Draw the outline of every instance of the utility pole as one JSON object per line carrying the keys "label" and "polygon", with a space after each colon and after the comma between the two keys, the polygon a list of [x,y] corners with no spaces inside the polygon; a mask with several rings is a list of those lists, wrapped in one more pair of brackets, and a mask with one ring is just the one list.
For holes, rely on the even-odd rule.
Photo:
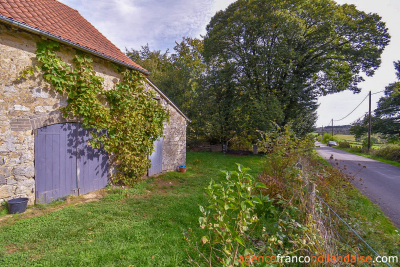
{"label": "utility pole", "polygon": [[332,120],[332,138],[334,134],[333,127],[333,118]]}
{"label": "utility pole", "polygon": [[368,137],[368,152],[370,151],[371,145],[371,91],[369,91],[369,120]]}

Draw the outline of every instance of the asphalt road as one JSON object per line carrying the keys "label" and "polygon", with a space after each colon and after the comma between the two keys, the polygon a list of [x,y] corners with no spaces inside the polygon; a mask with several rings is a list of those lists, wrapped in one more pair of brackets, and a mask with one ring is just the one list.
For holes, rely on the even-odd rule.
{"label": "asphalt road", "polygon": [[329,147],[319,142],[316,142],[316,151],[324,158],[334,166],[340,168],[344,172],[356,178],[351,182],[373,202],[379,205],[381,209],[392,221],[396,226],[400,228],[400,168],[392,165],[381,162],[356,155],[337,149]]}

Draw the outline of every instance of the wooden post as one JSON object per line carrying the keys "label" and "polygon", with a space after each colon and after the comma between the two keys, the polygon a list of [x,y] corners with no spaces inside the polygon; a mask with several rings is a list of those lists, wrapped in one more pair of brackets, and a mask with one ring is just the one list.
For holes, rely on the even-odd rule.
{"label": "wooden post", "polygon": [[307,200],[307,209],[311,212],[313,212],[315,207],[315,184],[313,182],[309,182],[307,186],[307,194],[308,192]]}
{"label": "wooden post", "polygon": [[253,144],[253,154],[256,155],[258,154],[258,148],[257,144]]}

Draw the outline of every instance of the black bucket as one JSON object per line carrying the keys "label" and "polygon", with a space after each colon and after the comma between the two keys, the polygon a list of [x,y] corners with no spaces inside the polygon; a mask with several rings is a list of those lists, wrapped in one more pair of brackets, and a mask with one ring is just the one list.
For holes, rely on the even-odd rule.
{"label": "black bucket", "polygon": [[27,198],[16,198],[18,199],[14,199],[7,201],[7,205],[9,213],[12,214],[21,213],[25,212],[29,199]]}

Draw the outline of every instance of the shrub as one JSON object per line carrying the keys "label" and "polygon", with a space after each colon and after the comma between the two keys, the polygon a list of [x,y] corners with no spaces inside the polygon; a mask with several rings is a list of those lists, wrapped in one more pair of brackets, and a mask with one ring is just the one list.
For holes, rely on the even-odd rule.
{"label": "shrub", "polygon": [[200,226],[204,231],[201,238],[196,236],[194,231],[190,229],[184,236],[188,244],[196,253],[188,253],[190,264],[198,266],[221,266],[243,266],[251,263],[251,258],[256,255],[266,255],[271,256],[280,254],[286,256],[307,251],[317,251],[314,249],[310,250],[314,243],[311,239],[314,234],[312,226],[300,224],[297,218],[302,216],[298,208],[280,200],[274,205],[274,201],[266,195],[262,195],[260,191],[265,189],[265,185],[256,181],[251,175],[247,174],[248,170],[238,165],[238,172],[226,172],[226,181],[219,183],[212,181],[206,189],[209,203],[206,207],[200,206],[202,215],[199,219]]}
{"label": "shrub", "polygon": [[[368,138],[365,138],[362,143],[362,148],[368,148]],[[375,143],[373,138],[371,138],[370,141],[370,146],[371,148],[374,144]]]}
{"label": "shrub", "polygon": [[384,158],[386,159],[395,161],[400,162],[400,145],[398,144],[389,144],[377,149],[372,151],[373,155]]}
{"label": "shrub", "polygon": [[351,147],[350,143],[346,141],[341,141],[343,142],[339,142],[339,147],[342,148],[351,148]]}
{"label": "shrub", "polygon": [[330,134],[325,133],[322,138],[322,143],[327,144],[328,141],[334,141],[339,142],[339,139],[334,136],[333,136]]}
{"label": "shrub", "polygon": [[[196,250],[200,257],[199,262],[205,262],[210,266],[216,265],[233,266],[239,265],[239,255],[249,255],[254,254],[253,250],[248,245],[249,234],[254,229],[253,225],[259,221],[256,211],[256,207],[268,202],[269,198],[260,194],[256,195],[260,188],[265,188],[264,184],[257,182],[251,175],[247,173],[248,169],[238,165],[238,172],[224,172],[226,176],[226,181],[220,183],[216,183],[212,180],[206,190],[206,192],[209,197],[209,205],[205,207],[200,206],[200,210],[203,216],[199,218],[200,227],[208,232],[200,239],[201,247],[197,246],[196,238],[191,230],[186,235],[186,239],[191,247]],[[195,259],[190,259],[191,263],[198,264]]]}
{"label": "shrub", "polygon": [[229,143],[229,149],[233,150],[248,151],[252,151],[253,144],[249,141],[248,142],[248,138],[236,136],[232,138]]}
{"label": "shrub", "polygon": [[266,133],[262,133],[262,139],[259,143],[259,150],[266,153],[265,171],[263,172],[264,177],[271,176],[281,180],[288,188],[292,188],[290,185],[294,178],[298,176],[298,169],[296,166],[301,156],[311,153],[314,148],[314,136],[309,135],[302,139],[299,139],[291,129],[290,125],[281,128],[277,126],[276,130]]}
{"label": "shrub", "polygon": [[355,145],[351,145],[351,151],[357,153],[362,153],[366,152],[366,149],[360,146]]}

